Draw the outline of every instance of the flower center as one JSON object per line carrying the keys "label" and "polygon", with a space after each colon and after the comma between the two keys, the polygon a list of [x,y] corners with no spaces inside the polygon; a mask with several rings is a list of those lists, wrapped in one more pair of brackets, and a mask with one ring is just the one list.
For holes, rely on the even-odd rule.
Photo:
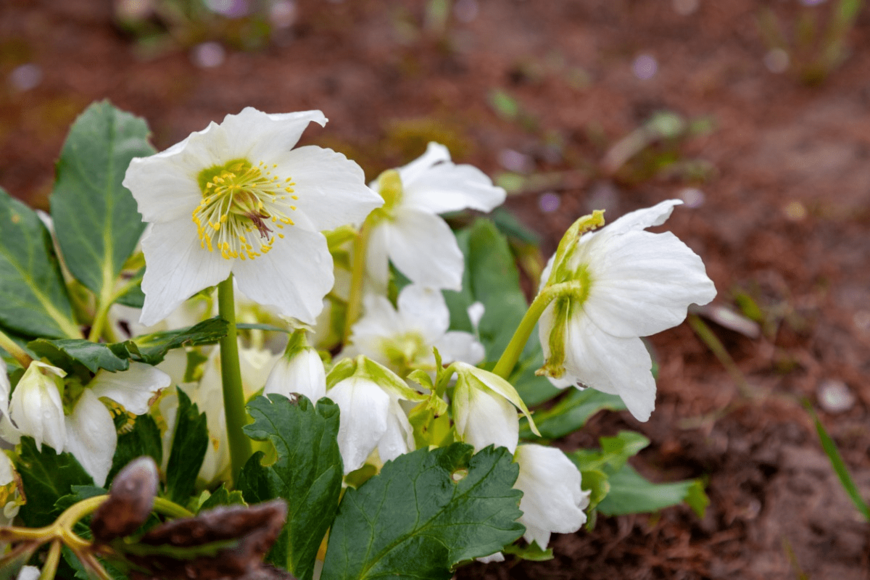
{"label": "flower center", "polygon": [[255,167],[247,159],[239,159],[203,170],[197,177],[203,198],[192,214],[192,220],[197,226],[201,247],[213,252],[216,247],[224,259],[238,258],[252,260],[270,251],[276,238],[283,239],[284,235],[271,229],[271,225],[279,230],[295,223],[287,216],[297,208],[288,200],[299,200],[294,194],[292,179],[271,174],[277,165],[268,168],[262,161]]}
{"label": "flower center", "polygon": [[400,375],[419,367],[422,363],[428,349],[422,336],[414,332],[410,332],[405,334],[383,339],[381,346],[383,354],[392,366],[400,370]]}

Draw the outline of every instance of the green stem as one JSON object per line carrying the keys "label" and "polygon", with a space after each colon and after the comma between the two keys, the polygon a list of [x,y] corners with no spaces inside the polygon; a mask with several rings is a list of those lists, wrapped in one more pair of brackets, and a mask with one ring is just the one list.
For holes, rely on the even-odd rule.
{"label": "green stem", "polygon": [[52,580],[55,576],[59,562],[61,553],[62,544],[61,540],[57,539],[52,542],[52,543],[47,557],[41,573],[38,580]]}
{"label": "green stem", "polygon": [[354,240],[353,249],[353,262],[350,294],[348,299],[343,336],[343,342],[346,343],[351,333],[352,326],[359,316],[361,308],[365,269],[366,253],[372,225],[370,220],[366,220]]}
{"label": "green stem", "polygon": [[30,363],[33,359],[16,343],[0,329],[0,347],[7,351],[10,355],[14,357],[23,368],[27,369]]}
{"label": "green stem", "polygon": [[164,498],[157,497],[156,496],[152,510],[156,512],[174,518],[181,518],[194,517],[193,513],[182,506]]}
{"label": "green stem", "polygon": [[220,342],[222,383],[227,433],[231,460],[233,481],[235,481],[242,468],[252,453],[251,441],[242,430],[247,421],[245,401],[240,368],[234,302],[233,278],[231,274],[228,279],[218,285],[219,314],[228,324],[228,333]]}
{"label": "green stem", "polygon": [[513,370],[523,351],[528,340],[545,308],[556,298],[563,294],[577,292],[583,285],[579,282],[567,282],[545,287],[536,297],[525,314],[513,336],[497,363],[492,372],[506,380]]}

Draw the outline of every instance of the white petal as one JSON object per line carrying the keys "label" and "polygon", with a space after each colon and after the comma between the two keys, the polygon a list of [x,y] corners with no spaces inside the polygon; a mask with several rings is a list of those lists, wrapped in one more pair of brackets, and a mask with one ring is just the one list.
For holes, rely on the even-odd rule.
{"label": "white petal", "polygon": [[37,580],[40,576],[41,572],[37,567],[33,566],[23,566],[19,573],[16,580]]}
{"label": "white petal", "polygon": [[103,486],[112,464],[112,460],[117,443],[117,435],[112,417],[105,405],[89,390],[85,388],[71,415],[65,418],[67,439],[66,450],[72,453],[85,470],[92,476],[96,485]]}
{"label": "white petal", "polygon": [[349,160],[341,153],[313,146],[307,146],[287,152],[273,161],[279,165],[274,171],[283,177],[292,179],[294,192],[299,198],[293,204],[315,224],[317,231],[331,230],[346,224],[359,225],[371,211],[383,205],[385,200],[365,185],[363,170],[354,162]]}
{"label": "white petal", "polygon": [[605,231],[609,232],[613,234],[639,230],[664,224],[673,212],[674,207],[683,203],[681,200],[672,199],[661,202],[652,207],[639,209],[624,215],[607,226],[606,228],[593,233],[592,235],[599,235]]}
{"label": "white petal", "polygon": [[506,195],[505,189],[493,185],[491,179],[478,169],[470,165],[455,165],[449,162],[445,162],[424,172],[411,184],[403,189],[402,205],[407,207],[438,214],[469,208],[485,212],[490,211],[504,202]]}
{"label": "white petal", "polygon": [[502,552],[497,552],[488,556],[476,558],[477,561],[484,564],[491,563],[496,563],[506,561]]}
{"label": "white petal", "polygon": [[240,368],[243,386],[243,391],[246,399],[250,398],[257,392],[263,389],[274,366],[281,356],[273,353],[270,350],[258,348],[241,348],[240,344],[239,356],[240,362]]}
{"label": "white petal", "polygon": [[[236,115],[227,115],[221,124],[221,128],[225,132],[227,157],[224,162],[239,158],[246,158],[255,166],[261,161],[268,164],[277,163],[277,157],[294,147],[309,123],[315,122],[325,127],[327,120],[321,111],[315,110],[282,114],[266,114],[249,106]],[[215,143],[215,148],[220,148],[221,144]]]}
{"label": "white petal", "polygon": [[25,372],[12,394],[9,409],[9,416],[23,435],[28,435],[34,438],[37,448],[41,450],[42,442],[48,443],[57,453],[63,452],[66,439],[62,401],[54,378],[45,375],[40,371],[44,368],[50,369],[54,368],[34,360]]}
{"label": "white petal", "polygon": [[[563,380],[593,388],[603,392],[620,396],[634,417],[640,421],[647,421],[654,407],[656,387],[651,371],[652,363],[649,353],[640,338],[622,338],[613,336],[601,330],[581,312],[572,315],[569,319],[565,330],[565,374]],[[545,357],[550,355],[548,333],[553,326],[552,305],[547,308],[539,321],[539,330]],[[564,387],[563,382],[557,386]]]}
{"label": "white petal", "polygon": [[338,436],[338,442],[344,465],[344,474],[349,473],[361,467],[374,449],[387,430],[387,418],[391,398],[378,385],[366,380],[352,377],[340,382],[327,392],[327,396],[340,407],[340,426]]}
{"label": "white petal", "polygon": [[189,218],[166,223],[155,223],[142,242],[143,250],[147,265],[142,284],[142,289],[146,296],[140,322],[149,327],[167,317],[184,301],[201,290],[225,280],[229,276],[233,261],[223,259],[219,252],[210,252],[201,247],[195,224]]}
{"label": "white petal", "polygon": [[599,327],[616,336],[625,337],[648,336],[678,325],[685,319],[688,306],[693,303],[704,305],[715,297],[716,291],[712,281],[708,278],[701,258],[670,232],[659,234],[641,231],[633,231],[620,235],[612,235],[604,232],[580,247],[591,279],[589,296],[583,307],[587,314]]}
{"label": "white petal", "polygon": [[379,441],[377,446],[380,458],[384,462],[392,460],[414,449],[413,429],[397,398],[391,398],[387,420],[387,429]]}
{"label": "white petal", "polygon": [[0,451],[0,486],[5,486],[15,480],[13,465],[9,457],[2,451]]}
{"label": "white petal", "polygon": [[527,530],[524,536],[527,541],[535,541],[541,549],[546,549],[551,532],[562,533],[574,533],[586,522],[586,514],[582,511],[588,504],[588,492],[584,492],[581,487],[581,475],[576,466],[558,449],[537,445],[522,445],[517,448],[515,459],[520,469],[515,488],[524,492],[519,506],[524,515],[518,520],[526,526]]}
{"label": "white petal", "polygon": [[467,311],[468,316],[473,328],[477,331],[479,324],[485,313],[485,305],[481,302],[477,301],[468,306]]}
{"label": "white petal", "polygon": [[325,237],[318,232],[307,231],[295,226],[284,228],[285,239],[278,239],[269,253],[252,260],[234,260],[233,268],[240,290],[252,300],[258,303],[275,307],[281,315],[298,319],[304,323],[313,325],[323,306],[323,298],[328,293],[334,282],[332,257],[329,253]]}
{"label": "white petal", "polygon": [[423,174],[439,163],[451,160],[448,149],[444,146],[434,142],[428,143],[426,152],[420,157],[404,166],[397,169],[402,181],[404,187],[411,185]]}
{"label": "white petal", "polygon": [[490,445],[505,447],[513,453],[517,446],[519,429],[519,421],[516,408],[503,397],[483,388],[472,387],[460,377],[455,390],[453,404],[453,416],[456,429],[462,440],[471,445],[478,451]]}
{"label": "white petal", "polygon": [[171,382],[170,376],[164,372],[150,365],[132,361],[128,370],[120,372],[111,372],[104,370],[100,370],[89,384],[89,389],[97,398],[106,397],[124,406],[126,410],[137,415],[141,415],[148,412],[150,406],[149,402],[157,392],[169,386]]}
{"label": "white petal", "polygon": [[396,267],[413,282],[433,288],[460,290],[464,265],[464,257],[449,226],[440,217],[416,210],[402,208],[397,213],[391,227],[388,251],[390,258]]}
{"label": "white petal", "polygon": [[385,294],[389,283],[389,255],[392,225],[387,220],[376,224],[370,233],[366,255],[366,261],[367,281],[371,283],[371,293]]}
{"label": "white petal", "polygon": [[313,349],[303,349],[289,360],[282,356],[274,366],[265,384],[264,395],[276,393],[289,397],[293,393],[300,393],[315,402],[326,395],[326,383],[324,365],[317,352]]}
{"label": "white petal", "polygon": [[467,363],[470,365],[476,365],[485,359],[485,349],[475,336],[469,333],[461,331],[449,331],[442,338],[435,342],[434,346],[438,349],[444,364],[448,364],[455,361],[459,361]]}
{"label": "white petal", "polygon": [[419,331],[427,343],[431,343],[443,336],[449,327],[450,319],[450,314],[443,295],[439,290],[416,284],[410,284],[404,288],[398,297],[397,304],[399,313],[404,322],[405,329],[414,328]]}

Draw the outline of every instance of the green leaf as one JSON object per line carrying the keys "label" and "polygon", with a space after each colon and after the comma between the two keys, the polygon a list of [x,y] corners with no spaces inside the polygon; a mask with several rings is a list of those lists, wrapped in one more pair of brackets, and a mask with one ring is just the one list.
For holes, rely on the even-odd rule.
{"label": "green leaf", "polygon": [[590,491],[589,502],[587,513],[591,513],[610,491],[610,486],[608,482],[608,476],[603,471],[596,469],[581,470],[582,483],[581,486],[583,490]]}
{"label": "green leaf", "polygon": [[21,450],[16,466],[27,494],[27,502],[21,508],[19,514],[27,527],[41,527],[51,524],[56,516],[55,505],[60,498],[71,493],[73,485],[93,485],[93,479],[70,453],[57,454],[52,448],[44,443],[40,452],[33,438],[25,436],[21,438],[20,446]]}
{"label": "green leaf", "polygon": [[261,463],[262,453],[255,454],[243,468],[238,487],[249,502],[259,502],[278,497],[285,499],[288,504],[287,523],[267,560],[288,570],[301,580],[310,580],[313,576],[315,559],[323,538],[334,519],[342,487],[343,465],[337,441],[340,422],[338,406],[327,399],[322,399],[315,405],[301,394],[295,401],[275,394],[258,397],[248,404],[248,412],[255,421],[244,428],[245,433],[255,440],[272,442],[279,458],[273,465],[264,468]]}
{"label": "green leaf", "polygon": [[69,299],[49,232],[34,211],[10,196],[0,187],[0,325],[26,336],[69,337],[80,337],[81,333],[74,319]]}
{"label": "green leaf", "polygon": [[162,463],[162,440],[160,430],[152,416],[145,414],[136,417],[132,430],[118,436],[117,446],[113,459],[113,463],[107,478],[107,485],[112,481],[117,472],[134,459],[146,455],[152,457],[159,467]]}
{"label": "green leaf", "polygon": [[187,328],[144,335],[113,345],[113,350],[117,351],[116,346],[125,348],[129,353],[130,359],[153,365],[160,364],[168,351],[187,346],[196,346],[212,344],[216,343],[227,334],[228,323],[220,317],[214,317]]}
{"label": "green leaf", "polygon": [[[672,506],[677,505],[691,498],[696,505],[691,506],[698,513],[697,509],[699,494],[704,494],[702,484],[697,480],[690,480],[671,483],[656,484],[647,480],[635,471],[631,466],[626,464],[621,470],[609,477],[610,493],[598,504],[598,511],[608,516],[653,512]],[[703,507],[699,514],[703,515]]]}
{"label": "green leaf", "polygon": [[181,389],[177,388],[179,404],[176,421],[175,430],[166,471],[166,489],[168,497],[171,501],[185,505],[194,488],[198,473],[206,453],[209,442],[209,436],[206,415],[199,412],[196,404],[192,404],[189,398]]}
{"label": "green leaf", "polygon": [[[96,373],[100,369],[105,369],[113,372],[127,370],[130,362],[126,356],[119,357],[108,344],[97,343],[82,339],[38,339],[27,344],[28,348],[40,357],[44,357],[53,365],[64,369],[70,372],[76,372],[79,365],[83,366],[92,373]],[[125,351],[121,351],[123,356]]]}
{"label": "green leaf", "polygon": [[521,492],[512,488],[518,474],[518,468],[507,449],[489,447],[474,456],[472,446],[456,443],[448,447],[433,450],[421,449],[386,463],[380,474],[370,479],[358,489],[348,489],[339,508],[339,513],[331,529],[322,579],[327,580],[394,577],[425,579],[449,579],[452,575],[451,569],[459,562],[495,553],[521,536],[525,528],[515,521],[521,514],[518,508]]}
{"label": "green leaf", "polygon": [[137,210],[137,204],[122,182],[131,159],[151,155],[155,150],[146,142],[149,132],[145,121],[115,108],[107,102],[92,104],[73,124],[57,164],[57,180],[50,201],[57,238],[67,266],[74,277],[104,301],[113,295],[116,282],[125,262],[133,251],[145,227]]}
{"label": "green leaf", "polygon": [[277,332],[288,334],[292,333],[294,330],[288,327],[284,328],[270,324],[260,323],[238,323],[237,328],[241,330],[261,330]]}
{"label": "green leaf", "polygon": [[[572,388],[552,407],[535,413],[534,418],[542,437],[549,439],[558,439],[583,427],[590,417],[602,410],[624,410],[626,407],[619,396],[602,393],[593,389],[579,390]],[[532,434],[526,422],[522,424],[521,437],[530,438]]]}
{"label": "green leaf", "polygon": [[600,437],[601,450],[582,449],[567,455],[582,472],[589,470],[600,470],[609,475],[615,474],[625,466],[628,459],[649,445],[649,440],[641,434],[629,431],[620,431],[616,437]]}
{"label": "green leaf", "polygon": [[539,547],[535,541],[530,544],[520,546],[516,544],[512,544],[505,547],[502,551],[505,554],[509,554],[521,559],[531,561],[548,561],[554,559],[552,547],[544,550]]}
{"label": "green leaf", "polygon": [[229,491],[223,482],[220,487],[211,494],[199,507],[197,513],[217,507],[221,506],[238,505],[246,505],[242,492],[238,490]]}

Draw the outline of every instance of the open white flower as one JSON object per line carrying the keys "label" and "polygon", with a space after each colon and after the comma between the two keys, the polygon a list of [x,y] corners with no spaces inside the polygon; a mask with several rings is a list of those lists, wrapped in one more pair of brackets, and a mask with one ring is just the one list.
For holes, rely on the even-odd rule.
{"label": "open white flower", "polygon": [[513,453],[517,447],[519,431],[519,419],[518,410],[528,418],[531,427],[537,435],[537,429],[524,402],[512,385],[498,375],[458,361],[455,365],[457,377],[452,403],[455,428],[461,440],[472,445],[477,452],[490,445],[505,447]]}
{"label": "open white flower", "polygon": [[365,315],[353,325],[350,341],[352,346],[345,353],[349,355],[363,354],[384,365],[403,376],[416,369],[433,370],[435,363],[433,347],[437,348],[445,364],[455,361],[463,361],[473,365],[482,361],[485,355],[484,347],[472,334],[461,331],[449,331],[450,314],[443,296],[439,290],[412,284],[404,288],[397,299],[398,309],[394,308],[387,298],[370,294],[364,299]]}
{"label": "open white flower", "polygon": [[[557,298],[546,308],[539,321],[539,334],[546,361],[540,373],[548,375],[555,386],[563,388],[568,386],[591,387],[603,392],[619,395],[636,419],[647,421],[654,407],[656,386],[651,371],[651,358],[640,337],[648,336],[680,324],[685,319],[688,306],[693,303],[701,305],[708,303],[715,297],[716,291],[700,257],[670,232],[655,234],[644,230],[664,223],[680,200],[671,200],[627,214],[601,230],[564,241],[542,275],[542,287],[565,283],[577,284],[576,290]],[[597,214],[589,220],[601,220]]]}
{"label": "open white flower", "polygon": [[527,528],[524,537],[530,544],[533,540],[542,550],[547,548],[551,533],[574,533],[586,522],[586,515],[583,511],[589,504],[589,491],[584,492],[581,487],[581,474],[577,468],[559,449],[532,444],[518,446],[515,455],[515,460],[519,466],[519,475],[514,487],[524,492],[519,506],[524,514],[517,520]]}
{"label": "open white flower", "polygon": [[414,161],[394,171],[387,171],[372,185],[385,200],[385,205],[378,213],[370,233],[366,263],[370,278],[380,290],[386,288],[389,276],[388,259],[411,281],[429,287],[459,290],[461,286],[464,259],[453,234],[446,222],[437,215],[467,208],[488,212],[503,203],[506,196],[504,189],[493,185],[489,177],[473,166],[452,164],[447,148],[437,143],[429,143],[426,153]]}
{"label": "open white flower", "polygon": [[123,182],[137,200],[140,213],[152,227],[141,243],[148,266],[141,286],[146,297],[141,324],[152,325],[169,315],[178,305],[198,291],[221,282],[234,272],[241,292],[258,303],[274,306],[284,315],[312,324],[322,307],[322,299],[333,285],[332,261],[322,231],[361,221],[384,201],[366,187],[360,166],[332,150],[309,146],[293,149],[307,125],[312,121],[324,125],[327,120],[320,111],[269,115],[248,107],[237,115],[227,115],[220,125],[214,123],[168,149],[151,157],[133,159]]}
{"label": "open white flower", "polygon": [[400,400],[420,401],[426,398],[416,392],[390,370],[363,356],[353,359],[346,359],[337,364],[327,377],[328,388],[327,395],[340,409],[340,424],[338,436],[338,443],[346,475],[362,466],[376,448],[381,461],[388,461],[415,449],[413,431],[407,416],[399,403]]}
{"label": "open white flower", "polygon": [[[81,392],[70,414],[65,416],[61,394],[63,378],[66,374],[63,370],[38,361],[32,361],[12,393],[7,416],[3,417],[0,437],[17,444],[22,435],[33,437],[39,450],[44,442],[60,453],[65,451],[71,453],[92,477],[97,485],[103,485],[110,470],[117,442],[117,433],[111,413],[100,399],[105,398],[123,406],[125,411],[138,416],[149,411],[149,403],[155,393],[169,385],[171,380],[167,374],[147,364],[132,361],[128,370],[114,373],[101,369]],[[0,404],[8,400],[8,383],[0,383]]]}
{"label": "open white flower", "polygon": [[326,394],[326,377],[323,362],[315,349],[309,346],[306,335],[307,330],[299,329],[292,334],[284,353],[277,361],[271,371],[265,383],[264,395],[275,393],[289,397],[294,393],[302,394],[315,403]]}

